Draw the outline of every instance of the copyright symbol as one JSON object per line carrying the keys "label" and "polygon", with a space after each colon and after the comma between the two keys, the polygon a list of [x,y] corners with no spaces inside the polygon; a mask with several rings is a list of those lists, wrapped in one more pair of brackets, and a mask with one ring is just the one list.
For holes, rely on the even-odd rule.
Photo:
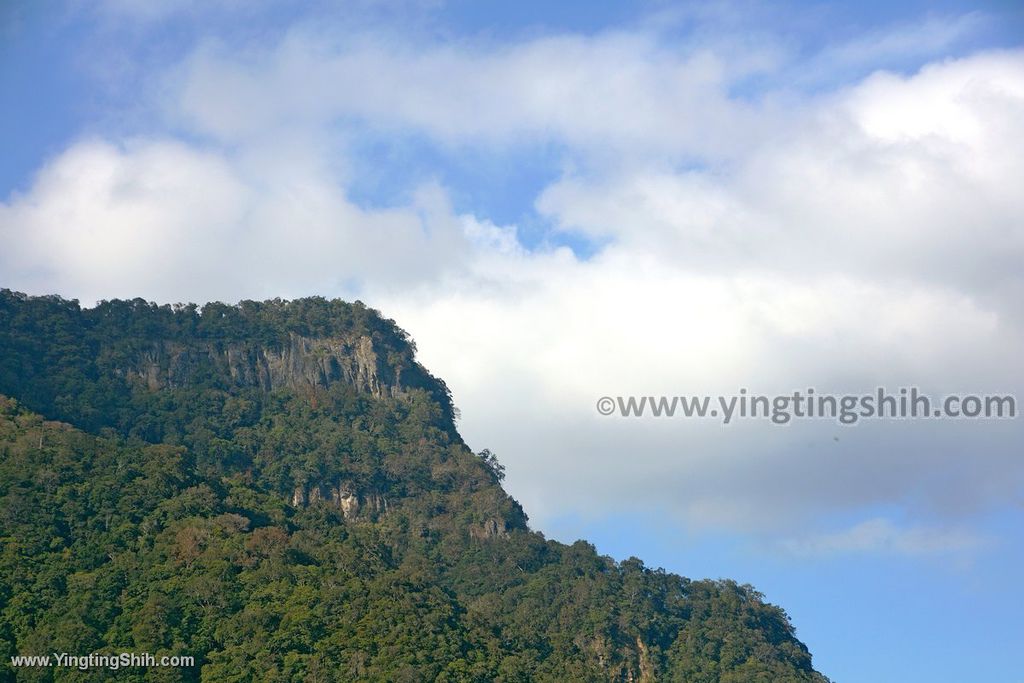
{"label": "copyright symbol", "polygon": [[599,399],[598,400],[596,405],[598,413],[605,416],[611,415],[615,409],[615,401],[610,397],[606,396]]}

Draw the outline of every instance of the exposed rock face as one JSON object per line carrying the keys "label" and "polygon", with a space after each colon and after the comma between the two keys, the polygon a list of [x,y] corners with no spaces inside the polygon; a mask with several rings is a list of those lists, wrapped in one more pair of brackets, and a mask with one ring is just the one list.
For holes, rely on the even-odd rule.
{"label": "exposed rock face", "polygon": [[150,390],[188,386],[214,369],[226,372],[236,386],[257,386],[269,391],[281,388],[298,389],[325,387],[334,382],[343,382],[376,397],[394,396],[402,393],[400,373],[379,358],[371,339],[366,336],[346,338],[309,338],[290,332],[286,343],[277,347],[243,342],[220,343],[212,341],[186,346],[177,342],[155,342],[129,365],[116,369],[122,376],[143,382]]}
{"label": "exposed rock face", "polygon": [[388,503],[386,498],[382,495],[378,493],[368,493],[364,498],[364,505],[366,510],[376,515],[382,514],[388,512]]}
{"label": "exposed rock face", "polygon": [[322,500],[321,490],[320,487],[314,487],[310,490],[308,500],[309,504],[314,504]]}
{"label": "exposed rock face", "polygon": [[652,683],[655,681],[654,666],[651,659],[649,648],[643,641],[640,636],[636,636],[636,642],[638,657],[638,668],[639,674],[638,683]]}
{"label": "exposed rock face", "polygon": [[639,636],[635,636],[635,645],[628,641],[617,641],[604,635],[593,637],[577,637],[574,642],[579,647],[593,656],[599,667],[606,675],[605,680],[618,681],[625,683],[655,683],[655,666],[652,660],[649,646]]}
{"label": "exposed rock face", "polygon": [[490,518],[479,524],[470,525],[469,530],[470,537],[477,540],[487,540],[497,538],[502,538],[508,536],[508,526],[506,521]]}
{"label": "exposed rock face", "polygon": [[345,518],[348,519],[353,517],[358,513],[359,507],[359,500],[357,495],[349,492],[344,492],[339,495],[339,505]]}
{"label": "exposed rock face", "polygon": [[352,519],[358,516],[363,516],[375,519],[387,513],[388,509],[388,502],[385,496],[375,491],[359,492],[354,489],[351,484],[344,483],[334,486],[315,484],[308,487],[297,485],[291,498],[292,507],[302,507],[319,503],[327,503],[340,509],[345,519]]}

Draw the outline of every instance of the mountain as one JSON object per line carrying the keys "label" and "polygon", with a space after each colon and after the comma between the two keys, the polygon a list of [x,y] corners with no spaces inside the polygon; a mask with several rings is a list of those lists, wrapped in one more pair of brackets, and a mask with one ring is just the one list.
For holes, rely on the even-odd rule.
{"label": "mountain", "polygon": [[141,300],[103,302],[90,310],[58,297],[32,297],[2,289],[0,305],[0,648],[0,680],[106,680],[111,671],[10,668],[10,656],[54,653],[127,652],[196,656],[195,667],[120,670],[118,680],[257,681],[549,681],[824,682],[785,614],[750,587],[727,581],[692,581],[630,559],[618,564],[583,541],[564,546],[530,530],[523,509],[500,488],[504,470],[491,453],[474,454],[458,435],[450,392],[416,361],[414,344],[396,324],[361,304],[322,299],[160,306]]}

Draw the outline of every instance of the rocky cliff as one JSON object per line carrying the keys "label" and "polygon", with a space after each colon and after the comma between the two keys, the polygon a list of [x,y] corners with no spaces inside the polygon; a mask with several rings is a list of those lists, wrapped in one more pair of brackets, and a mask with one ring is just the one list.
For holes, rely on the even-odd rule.
{"label": "rocky cliff", "polygon": [[388,512],[389,503],[386,495],[374,490],[361,491],[354,483],[346,482],[334,485],[319,483],[311,485],[299,485],[294,488],[290,500],[291,506],[297,508],[309,505],[324,504],[340,509],[344,519],[351,519],[359,516],[370,519],[377,519]]}
{"label": "rocky cliff", "polygon": [[401,370],[383,362],[370,337],[365,335],[338,336],[329,338],[311,338],[291,332],[278,346],[241,341],[220,342],[202,340],[189,344],[167,340],[156,341],[130,358],[128,363],[115,368],[116,373],[134,382],[141,382],[150,390],[191,386],[213,374],[228,377],[235,387],[258,387],[264,390],[324,388],[335,382],[342,382],[378,398],[398,396],[402,393]]}

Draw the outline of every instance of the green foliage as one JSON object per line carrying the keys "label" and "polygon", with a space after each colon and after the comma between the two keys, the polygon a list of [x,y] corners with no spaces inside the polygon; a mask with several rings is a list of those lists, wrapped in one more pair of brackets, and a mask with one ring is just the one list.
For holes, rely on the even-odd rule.
{"label": "green foliage", "polygon": [[493,475],[496,481],[500,482],[504,480],[505,476],[505,467],[499,461],[496,455],[487,448],[477,454],[483,463]]}
{"label": "green foliage", "polygon": [[[692,581],[645,566],[637,559],[616,563],[582,541],[566,547],[529,530],[522,509],[500,487],[504,469],[489,451],[474,455],[455,432],[449,391],[414,362],[412,342],[394,325],[363,305],[315,299],[192,306],[157,306],[140,300],[105,302],[91,311],[55,297],[34,298],[0,291],[0,395],[0,429],[0,680],[101,680],[110,672],[9,668],[9,655],[132,651],[196,656],[197,667],[182,669],[123,669],[118,679],[186,681],[772,681],[823,681],[781,610],[765,603],[752,588],[728,582]],[[272,391],[237,380],[217,349],[282,348],[291,334],[312,338],[369,338],[386,377],[401,378],[400,391],[366,392],[347,382]],[[155,390],[133,371],[146,354],[170,344],[202,351],[184,376]],[[358,501],[358,508],[345,509],[340,500]]]}

